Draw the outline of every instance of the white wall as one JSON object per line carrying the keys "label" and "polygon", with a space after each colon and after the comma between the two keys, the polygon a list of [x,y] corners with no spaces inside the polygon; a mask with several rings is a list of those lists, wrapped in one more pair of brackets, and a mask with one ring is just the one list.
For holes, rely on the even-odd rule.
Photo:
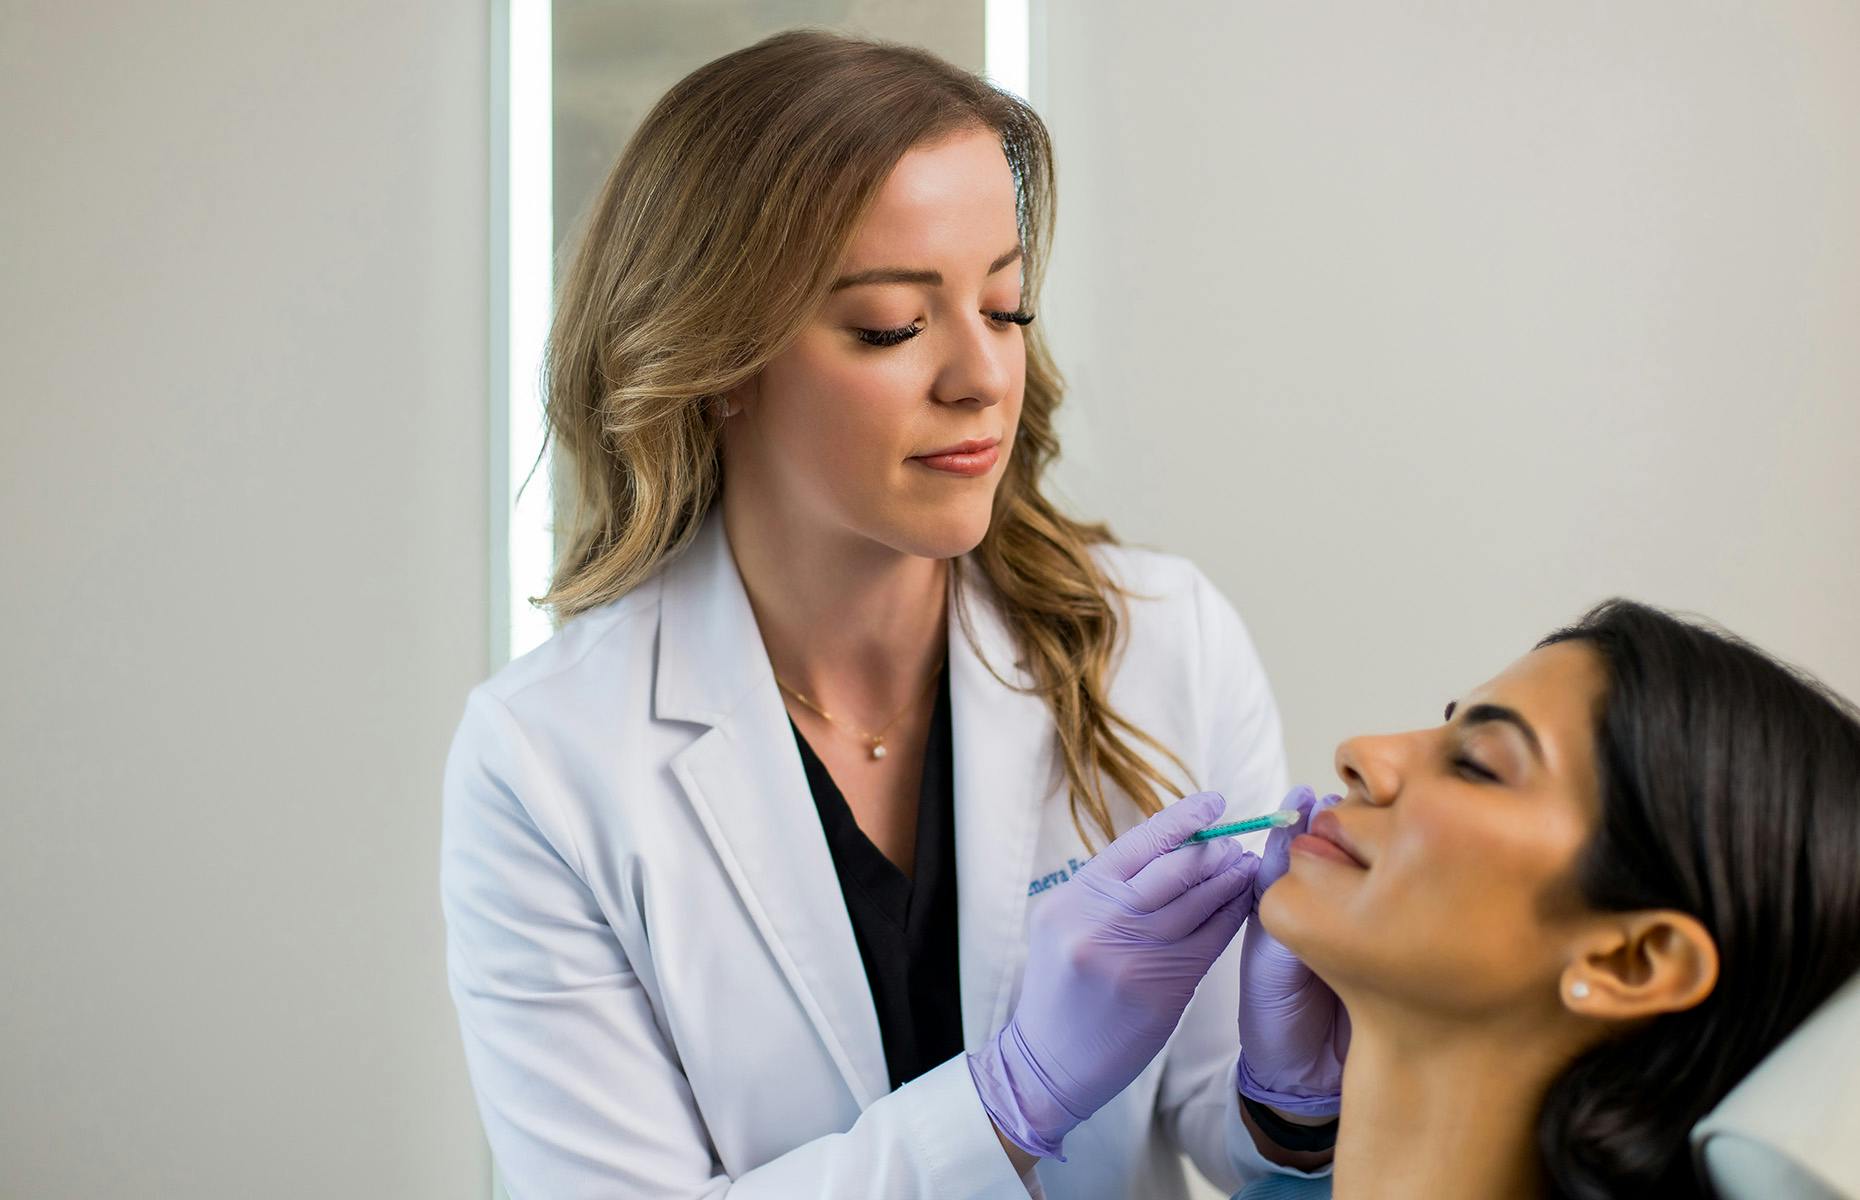
{"label": "white wall", "polygon": [[1416,727],[1595,600],[1616,592],[1709,615],[1860,695],[1860,6],[1838,0],[1763,3],[1233,4],[1212,0],[1145,5],[1070,0],[1046,5],[1045,111],[1058,139],[1061,229],[1043,318],[1074,387],[1062,481],[1078,504],[1132,539],[1192,555],[1239,606],[1261,645],[1285,712],[1295,776],[1326,784],[1334,743],[1355,731]]}
{"label": "white wall", "polygon": [[[0,3],[0,510],[5,512],[0,618],[0,1196],[476,1197],[487,1171],[443,980],[435,875],[439,768],[465,690],[486,673],[486,6],[481,4]],[[1340,735],[1420,721],[1591,600],[1616,590],[1707,612],[1860,693],[1860,8],[1839,2],[1444,5],[1066,2],[1045,9],[1044,106],[1060,141],[1061,237],[1046,321],[1075,384],[1064,485],[1131,538],[1192,554],[1242,606],[1275,674],[1299,775],[1318,780]]]}
{"label": "white wall", "polygon": [[100,5],[6,0],[0,18],[0,500],[5,516],[0,601],[0,1195],[25,1198],[481,1197],[488,1173],[444,981],[436,876],[440,771],[466,689],[486,673],[486,6],[424,0],[283,5],[204,0]]}

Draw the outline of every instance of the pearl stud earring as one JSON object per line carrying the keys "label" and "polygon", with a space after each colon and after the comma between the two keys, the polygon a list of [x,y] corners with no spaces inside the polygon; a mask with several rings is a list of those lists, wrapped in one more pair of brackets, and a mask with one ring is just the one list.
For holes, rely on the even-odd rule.
{"label": "pearl stud earring", "polygon": [[1586,982],[1580,981],[1575,981],[1570,987],[1570,994],[1573,999],[1580,1000],[1586,999],[1590,994],[1590,987]]}

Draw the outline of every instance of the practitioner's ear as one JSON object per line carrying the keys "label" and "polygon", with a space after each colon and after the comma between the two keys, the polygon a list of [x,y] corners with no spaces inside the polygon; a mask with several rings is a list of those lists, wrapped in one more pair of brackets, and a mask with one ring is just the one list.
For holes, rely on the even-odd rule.
{"label": "practitioner's ear", "polygon": [[1713,990],[1719,974],[1719,959],[1714,940],[1698,919],[1669,909],[1607,915],[1579,937],[1570,961],[1560,977],[1561,999],[1566,1008],[1579,1015],[1600,1020],[1627,1021],[1688,1009],[1703,1001]]}

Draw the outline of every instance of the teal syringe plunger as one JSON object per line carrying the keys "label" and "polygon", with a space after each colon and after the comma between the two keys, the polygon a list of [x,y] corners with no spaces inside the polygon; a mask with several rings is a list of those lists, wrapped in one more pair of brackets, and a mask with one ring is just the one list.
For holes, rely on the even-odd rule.
{"label": "teal syringe plunger", "polygon": [[1300,812],[1293,810],[1282,810],[1263,816],[1210,827],[1190,835],[1177,849],[1190,845],[1225,837],[1234,836],[1257,831],[1289,827],[1298,823],[1302,818]]}

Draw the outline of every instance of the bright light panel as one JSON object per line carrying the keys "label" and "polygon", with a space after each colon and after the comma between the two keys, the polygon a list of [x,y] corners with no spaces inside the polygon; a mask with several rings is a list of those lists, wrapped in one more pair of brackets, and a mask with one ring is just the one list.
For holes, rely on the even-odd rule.
{"label": "bright light panel", "polygon": [[528,602],[548,589],[554,550],[551,470],[546,458],[539,461],[544,431],[540,374],[553,288],[551,9],[550,0],[509,0],[508,180],[508,431],[508,654],[514,658],[541,643],[551,632],[547,615]]}
{"label": "bright light panel", "polygon": [[1030,0],[985,0],[984,50],[985,74],[997,85],[1025,99],[1031,99],[1031,69]]}

